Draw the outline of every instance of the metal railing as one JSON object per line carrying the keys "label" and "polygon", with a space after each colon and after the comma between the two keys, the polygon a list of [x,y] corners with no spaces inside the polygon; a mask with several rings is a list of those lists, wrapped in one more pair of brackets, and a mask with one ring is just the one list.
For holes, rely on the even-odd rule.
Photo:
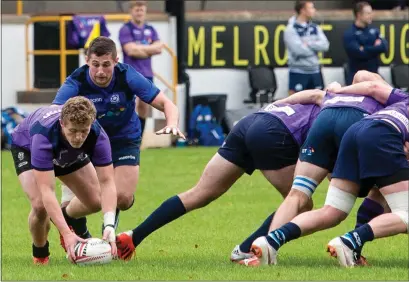
{"label": "metal railing", "polygon": [[[72,21],[73,17],[71,16],[33,16],[25,24],[25,38],[26,60],[26,90],[32,90],[31,84],[30,63],[30,55],[60,55],[60,84],[63,84],[67,76],[66,69],[67,64],[66,57],[68,55],[77,55],[81,54],[80,50],[66,50],[66,31],[65,26],[67,21]],[[59,40],[60,50],[30,50],[29,45],[29,25],[37,22],[59,22]],[[177,66],[177,57],[174,51],[164,43],[164,49],[168,52],[172,59],[172,82],[169,82],[158,73],[154,72],[154,76],[166,86],[173,94],[173,102],[177,104],[177,96],[176,89],[178,81]],[[130,19],[130,15],[120,14],[113,14],[104,16],[107,21],[126,21]]]}

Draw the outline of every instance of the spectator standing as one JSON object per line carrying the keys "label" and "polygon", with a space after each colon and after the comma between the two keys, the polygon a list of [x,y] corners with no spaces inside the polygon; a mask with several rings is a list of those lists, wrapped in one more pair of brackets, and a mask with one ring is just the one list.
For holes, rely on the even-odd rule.
{"label": "spectator standing", "polygon": [[386,52],[388,44],[385,39],[381,38],[379,29],[372,26],[371,25],[373,17],[372,7],[369,3],[364,1],[356,3],[353,12],[355,17],[355,21],[350,28],[345,31],[344,36],[344,45],[348,58],[348,67],[349,69],[346,84],[348,85],[352,83],[353,76],[360,70],[365,70],[376,73],[378,72],[379,64],[379,58],[380,54]]}
{"label": "spectator standing", "polygon": [[302,90],[311,89],[323,89],[323,83],[318,54],[321,51],[327,51],[329,47],[329,42],[322,30],[319,26],[311,21],[315,14],[316,10],[312,1],[297,1],[295,6],[296,16],[291,18],[288,22],[284,35],[284,40],[288,53],[289,79],[289,95]]}
{"label": "spectator standing", "polygon": [[[122,26],[119,33],[119,40],[123,51],[124,59],[124,63],[131,65],[136,70],[153,83],[153,74],[151,57],[155,55],[161,54],[163,45],[159,39],[158,33],[153,26],[146,23],[147,5],[147,1],[131,1],[129,9],[130,10],[131,20]],[[137,104],[136,108],[141,124],[142,135],[143,134],[146,119],[149,113],[149,105],[137,98]]]}

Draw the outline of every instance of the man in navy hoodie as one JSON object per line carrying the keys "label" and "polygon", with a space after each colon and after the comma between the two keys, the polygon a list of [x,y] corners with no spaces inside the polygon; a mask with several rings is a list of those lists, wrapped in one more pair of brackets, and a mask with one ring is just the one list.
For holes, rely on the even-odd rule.
{"label": "man in navy hoodie", "polygon": [[355,17],[355,21],[349,29],[344,32],[344,47],[349,59],[348,64],[349,70],[346,82],[348,85],[352,83],[352,79],[356,72],[360,70],[365,70],[376,73],[378,72],[379,62],[379,55],[387,51],[387,44],[386,40],[380,37],[380,30],[369,25],[372,23],[372,6],[367,2],[358,2],[355,6],[353,11]]}

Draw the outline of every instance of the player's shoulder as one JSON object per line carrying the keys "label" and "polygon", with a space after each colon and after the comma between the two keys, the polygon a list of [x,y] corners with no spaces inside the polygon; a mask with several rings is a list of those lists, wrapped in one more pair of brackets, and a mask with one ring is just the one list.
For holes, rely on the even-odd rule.
{"label": "player's shoulder", "polygon": [[40,134],[46,137],[50,137],[50,135],[55,129],[58,125],[61,112],[62,106],[53,105],[49,106],[40,108],[32,114],[30,125],[30,135],[33,136],[37,134]]}
{"label": "player's shoulder", "polygon": [[69,77],[71,79],[73,79],[77,81],[82,81],[86,78],[86,74],[89,68],[90,67],[86,64],[84,64],[84,65],[80,67],[75,70],[74,71]]}
{"label": "player's shoulder", "polygon": [[130,27],[131,22],[130,21],[126,21],[128,22],[123,23],[120,28],[119,32],[128,31]]}
{"label": "player's shoulder", "polygon": [[150,29],[156,31],[156,30],[153,25],[148,22],[146,22],[144,26],[145,29]]}

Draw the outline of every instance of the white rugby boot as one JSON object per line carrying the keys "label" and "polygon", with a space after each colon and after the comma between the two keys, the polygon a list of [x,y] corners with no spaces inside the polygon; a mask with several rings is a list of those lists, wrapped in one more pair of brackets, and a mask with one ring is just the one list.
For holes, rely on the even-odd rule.
{"label": "white rugby boot", "polygon": [[351,249],[345,244],[343,242],[340,237],[336,237],[329,242],[327,246],[327,252],[329,252],[331,256],[337,258],[338,261],[341,266],[346,267],[354,267],[354,266],[359,264],[360,258],[360,254],[356,252],[357,251]]}
{"label": "white rugby boot", "polygon": [[254,253],[254,256],[248,259],[244,259],[239,263],[248,266],[253,266],[273,265],[277,264],[277,250],[276,250],[268,243],[267,238],[265,236],[257,238],[254,242],[251,248],[251,252]]}
{"label": "white rugby boot", "polygon": [[231,253],[230,260],[233,262],[238,263],[242,260],[251,258],[254,254],[251,252],[248,253],[244,252],[241,251],[239,245],[236,245],[234,249],[233,249]]}

